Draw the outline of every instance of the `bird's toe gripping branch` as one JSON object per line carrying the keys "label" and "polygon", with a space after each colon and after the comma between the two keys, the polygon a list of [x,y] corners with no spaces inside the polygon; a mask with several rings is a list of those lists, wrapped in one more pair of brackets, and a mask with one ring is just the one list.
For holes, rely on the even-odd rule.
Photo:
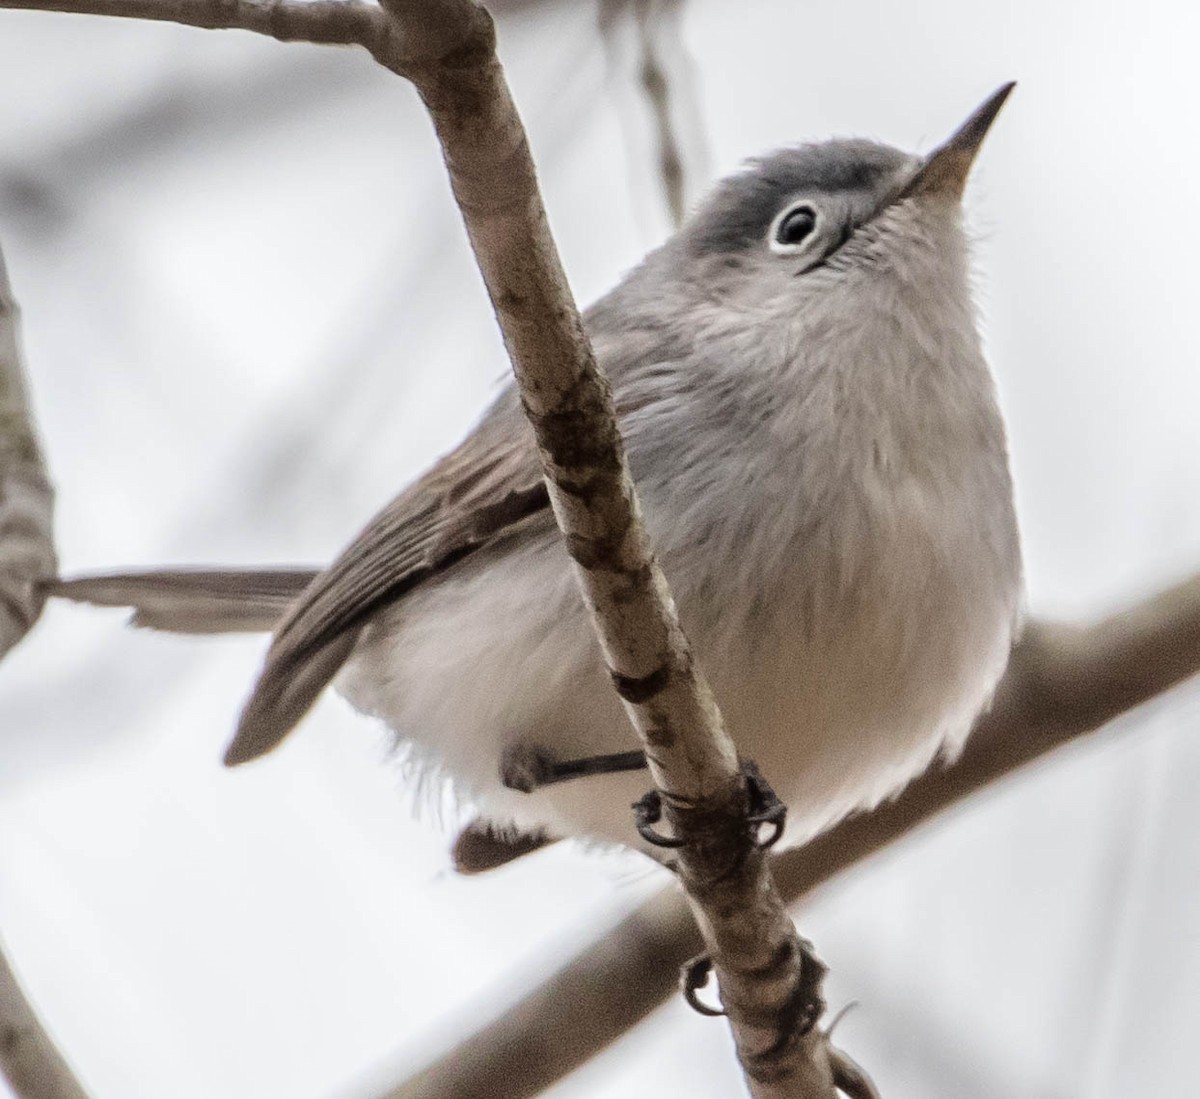
{"label": "bird's toe gripping branch", "polygon": [[[761,849],[769,849],[782,837],[786,824],[787,808],[763,776],[754,762],[750,760],[742,760],[741,765],[749,800],[747,821],[754,831],[756,845]],[[759,830],[764,825],[769,829],[764,836]]]}
{"label": "bird's toe gripping branch", "polygon": [[713,968],[712,957],[706,953],[693,958],[681,967],[680,976],[680,988],[687,1004],[696,1012],[707,1017],[724,1017],[727,1013],[723,1007],[714,1007],[706,1003],[699,997],[699,993],[707,984]]}
{"label": "bird's toe gripping branch", "polygon": [[639,835],[649,844],[656,847],[670,849],[679,848],[685,845],[685,841],[678,838],[664,835],[656,830],[654,826],[662,820],[663,807],[661,794],[656,790],[652,789],[632,805],[635,827]]}
{"label": "bird's toe gripping branch", "polygon": [[[827,967],[815,956],[810,943],[800,939],[800,975],[795,987],[778,1014],[776,1039],[772,1045],[759,1056],[768,1059],[775,1057],[794,1039],[807,1035],[816,1025],[826,1008],[821,989]],[[728,1014],[723,1007],[715,1007],[705,1002],[698,993],[707,986],[714,964],[710,954],[702,954],[685,963],[680,972],[680,986],[686,1003],[700,1014],[711,1018]]]}
{"label": "bird's toe gripping branch", "polygon": [[[773,846],[782,836],[786,823],[787,809],[752,760],[742,760],[741,767],[747,791],[748,804],[747,823],[753,833],[755,846],[764,850]],[[632,805],[636,830],[647,843],[660,848],[678,848],[684,845],[684,841],[661,833],[654,827],[662,821],[663,810],[662,799],[658,791],[652,790]],[[765,826],[770,830],[764,835],[759,831]]]}

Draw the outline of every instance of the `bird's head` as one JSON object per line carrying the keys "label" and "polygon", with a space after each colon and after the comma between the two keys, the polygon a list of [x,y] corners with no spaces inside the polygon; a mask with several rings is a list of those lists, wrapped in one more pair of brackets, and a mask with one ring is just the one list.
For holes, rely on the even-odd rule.
{"label": "bird's head", "polygon": [[920,281],[920,270],[910,270],[919,255],[964,254],[959,209],[965,183],[981,143],[1014,85],[1007,83],[986,100],[947,141],[925,158],[867,140],[838,140],[784,149],[751,162],[744,170],[722,181],[689,219],[661,257],[705,296],[744,307],[823,296],[859,271],[888,271]]}

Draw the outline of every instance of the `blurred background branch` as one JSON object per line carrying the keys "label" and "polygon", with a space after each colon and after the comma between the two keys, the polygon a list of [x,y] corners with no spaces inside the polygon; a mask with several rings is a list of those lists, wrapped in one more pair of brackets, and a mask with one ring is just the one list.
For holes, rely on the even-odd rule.
{"label": "blurred background branch", "polygon": [[39,616],[44,599],[37,582],[53,576],[56,568],[52,529],[53,494],[30,409],[18,331],[19,309],[10,287],[3,257],[0,253],[0,658],[25,635]]}
{"label": "blurred background branch", "polygon": [[674,116],[675,108],[672,83],[669,77],[664,54],[664,40],[669,36],[678,43],[679,0],[633,0],[641,48],[640,69],[642,87],[656,123],[658,163],[665,201],[673,223],[677,227],[681,225],[686,214],[687,184],[682,150]]}
{"label": "blurred background branch", "polygon": [[87,1099],[87,1095],[33,1011],[4,953],[0,950],[0,1068],[12,1092],[20,1099]]}
{"label": "blurred background branch", "polygon": [[636,87],[641,115],[649,117],[649,146],[644,155],[654,167],[661,196],[671,224],[677,228],[685,217],[696,179],[706,177],[697,162],[704,159],[704,139],[690,56],[683,41],[682,26],[686,6],[684,0],[598,0],[598,26],[605,44],[610,70],[618,87],[627,83]]}
{"label": "blurred background branch", "polygon": [[[38,582],[53,576],[57,565],[53,543],[53,494],[29,403],[19,331],[19,309],[9,282],[4,257],[0,251],[0,659],[22,639],[40,615],[44,599]],[[0,949],[0,1070],[19,1099],[85,1099],[85,1094],[36,1015],[4,953]]]}

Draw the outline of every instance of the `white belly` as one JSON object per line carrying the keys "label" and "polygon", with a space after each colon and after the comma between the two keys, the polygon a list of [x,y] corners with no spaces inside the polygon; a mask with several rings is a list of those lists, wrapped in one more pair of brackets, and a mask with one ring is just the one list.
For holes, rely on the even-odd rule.
{"label": "white belly", "polygon": [[[917,514],[859,542],[853,554],[802,553],[784,569],[670,575],[685,624],[741,755],[753,759],[789,807],[788,842],[801,842],[854,809],[876,804],[925,768],[939,750],[956,753],[993,689],[1007,660],[1019,594],[1019,567],[1015,555],[982,545],[969,519]],[[450,777],[462,794],[496,822],[639,846],[629,805],[649,787],[646,772],[577,779],[524,795],[504,788],[499,779],[501,754],[514,743],[536,746],[563,760],[639,747],[604,669],[564,552],[554,536],[516,552],[470,558],[439,583],[418,590],[384,613],[367,631],[337,685],[356,707],[384,719],[427,768]]]}

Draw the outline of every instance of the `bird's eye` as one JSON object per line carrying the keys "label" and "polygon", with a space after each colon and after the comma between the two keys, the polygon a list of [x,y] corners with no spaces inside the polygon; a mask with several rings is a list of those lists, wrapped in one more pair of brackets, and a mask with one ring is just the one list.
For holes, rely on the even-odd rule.
{"label": "bird's eye", "polygon": [[817,223],[817,213],[811,205],[804,203],[793,207],[783,214],[776,227],[773,243],[777,246],[789,250],[803,243],[815,230]]}

